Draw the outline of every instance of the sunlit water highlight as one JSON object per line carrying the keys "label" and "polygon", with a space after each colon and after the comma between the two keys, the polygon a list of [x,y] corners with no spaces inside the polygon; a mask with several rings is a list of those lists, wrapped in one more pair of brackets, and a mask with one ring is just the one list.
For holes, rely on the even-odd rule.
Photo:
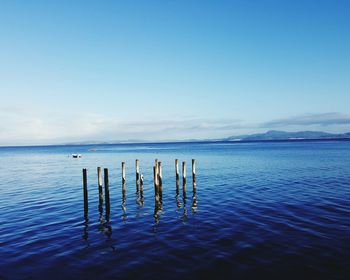
{"label": "sunlit water highlight", "polygon": [[[234,279],[295,279],[301,277],[311,279],[350,279],[350,141],[326,141],[322,142],[219,143],[203,143],[67,146],[0,148],[0,279],[97,279],[122,278],[155,279]],[[108,222],[99,205],[96,166],[109,169],[111,214]],[[161,211],[155,211],[153,180],[153,166],[155,157],[162,161],[163,171],[163,202]],[[182,185],[177,196],[174,166],[174,158],[187,162],[187,197],[183,198]],[[82,168],[88,168],[89,213],[87,222],[83,219]],[[135,158],[140,159],[140,170],[145,179],[143,201],[136,192],[135,177]],[[193,196],[190,173],[190,162],[193,157],[197,163],[197,193]],[[127,174],[126,196],[123,201],[121,186],[121,161],[125,161]],[[73,153],[80,153],[83,157],[77,160],[67,156]]]}

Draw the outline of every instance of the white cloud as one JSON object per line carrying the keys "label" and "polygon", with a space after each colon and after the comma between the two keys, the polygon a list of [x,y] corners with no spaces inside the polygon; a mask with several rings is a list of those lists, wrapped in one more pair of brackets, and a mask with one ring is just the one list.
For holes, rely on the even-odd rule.
{"label": "white cloud", "polygon": [[261,123],[249,123],[236,119],[203,119],[191,117],[182,117],[167,119],[158,118],[154,119],[146,119],[138,121],[132,121],[119,118],[117,116],[92,113],[73,112],[69,113],[46,112],[42,109],[38,110],[31,107],[8,107],[0,107],[0,145],[50,144],[83,141],[106,141],[136,139],[143,140],[169,140],[218,138],[249,133],[262,132],[269,129],[292,130],[318,130],[326,127],[328,132],[339,132],[350,131],[350,117],[336,113],[332,113],[298,116]]}
{"label": "white cloud", "polygon": [[314,114],[308,114],[296,116],[280,119],[273,120],[262,124],[269,127],[280,126],[301,125],[305,126],[312,125],[326,126],[335,125],[350,125],[350,115],[341,114],[336,112],[328,112],[330,113]]}

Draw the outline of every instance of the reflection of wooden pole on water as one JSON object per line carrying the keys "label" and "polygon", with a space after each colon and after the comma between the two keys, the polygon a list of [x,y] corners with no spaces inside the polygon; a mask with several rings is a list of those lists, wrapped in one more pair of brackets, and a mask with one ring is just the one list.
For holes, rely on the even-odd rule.
{"label": "reflection of wooden pole on water", "polygon": [[88,215],[88,197],[87,180],[87,170],[85,167],[83,170],[83,185],[84,201],[84,218],[86,219]]}
{"label": "reflection of wooden pole on water", "polygon": [[108,169],[106,168],[104,168],[104,179],[105,195],[106,213],[106,220],[110,219],[109,218],[110,210],[110,205],[109,190],[109,186]]}
{"label": "reflection of wooden pole on water", "polygon": [[197,206],[197,201],[196,190],[194,187],[193,191],[192,204],[192,208],[193,212],[196,212]]}
{"label": "reflection of wooden pole on water", "polygon": [[159,218],[160,204],[156,202],[155,201],[154,215],[155,223],[158,224],[159,222]]}
{"label": "reflection of wooden pole on water", "polygon": [[123,221],[125,221],[127,217],[126,210],[126,190],[122,189],[122,207],[123,213],[122,218],[123,216]]}

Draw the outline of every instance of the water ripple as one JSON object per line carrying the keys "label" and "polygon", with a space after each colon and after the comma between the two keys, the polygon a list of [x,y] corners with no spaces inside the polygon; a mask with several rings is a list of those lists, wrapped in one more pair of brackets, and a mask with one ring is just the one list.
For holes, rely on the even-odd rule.
{"label": "water ripple", "polygon": [[[0,279],[46,279],[107,278],[170,279],[254,279],[262,277],[273,279],[294,279],[299,278],[320,279],[347,279],[350,274],[348,263],[350,259],[350,155],[349,142],[318,143],[307,143],[203,144],[155,144],[135,146],[103,146],[15,148],[0,148],[0,212]],[[190,162],[192,157],[197,158],[197,190],[194,197],[189,176],[185,199],[181,185],[177,195],[176,190],[173,159],[177,158]],[[105,206],[99,207],[96,166],[109,167],[110,179],[111,213],[107,220]],[[163,196],[161,209],[156,208],[154,198],[152,165],[156,157],[163,163]],[[89,211],[88,220],[84,219],[83,212],[81,168],[88,168]],[[141,202],[134,181],[134,159],[140,158],[141,170],[145,177],[144,195]],[[126,197],[122,197],[120,164],[122,160],[127,164],[127,188]],[[74,152],[84,153],[80,160],[73,160],[66,156]],[[87,151],[96,147],[97,153]]]}

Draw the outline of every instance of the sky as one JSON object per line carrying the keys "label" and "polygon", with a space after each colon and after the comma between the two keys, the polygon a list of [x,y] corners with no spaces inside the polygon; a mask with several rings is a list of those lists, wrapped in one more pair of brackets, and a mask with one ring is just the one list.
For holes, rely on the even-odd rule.
{"label": "sky", "polygon": [[91,1],[87,0],[33,1],[0,0],[0,145],[52,144],[83,141],[152,140],[210,139],[274,130],[296,131],[301,130],[319,130],[338,133],[350,131],[350,0],[254,0],[206,1],[202,0],[150,1]]}

